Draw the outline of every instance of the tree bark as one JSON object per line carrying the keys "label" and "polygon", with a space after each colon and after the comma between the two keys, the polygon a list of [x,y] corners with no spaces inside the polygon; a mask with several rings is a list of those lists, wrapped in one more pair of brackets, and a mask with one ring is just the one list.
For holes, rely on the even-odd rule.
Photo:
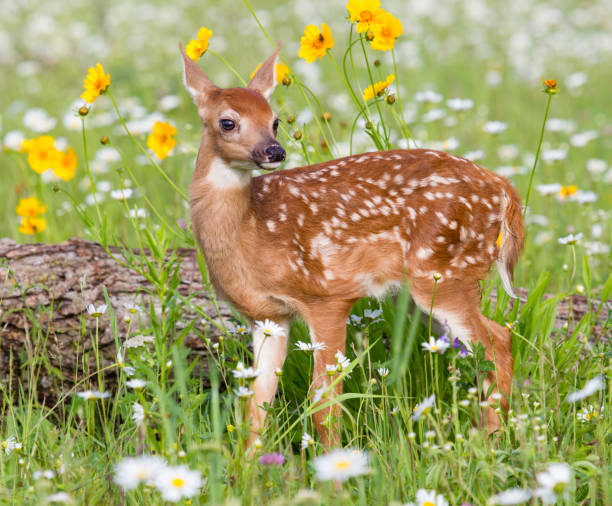
{"label": "tree bark", "polygon": [[[14,398],[21,388],[25,394],[33,390],[41,401],[52,402],[62,393],[68,392],[82,377],[97,370],[94,347],[97,326],[97,345],[102,368],[116,363],[116,347],[109,310],[99,320],[89,315],[86,308],[90,304],[97,306],[105,303],[105,289],[116,319],[119,341],[138,334],[138,329],[150,327],[151,303],[159,316],[162,302],[152,293],[153,285],[133,269],[123,266],[97,243],[73,238],[61,244],[18,244],[9,239],[1,239],[0,244],[0,386]],[[177,333],[191,325],[184,342],[197,355],[205,358],[208,348],[204,337],[215,339],[220,333],[219,329],[202,318],[195,308],[199,308],[217,323],[227,325],[232,317],[231,309],[221,301],[216,307],[204,286],[194,249],[173,250],[180,264],[177,292],[192,302],[183,307],[176,325]],[[104,374],[106,386],[112,385],[115,379],[116,367]],[[207,360],[198,360],[198,373],[206,374]],[[110,248],[111,255],[122,259],[120,248]],[[126,305],[136,305],[143,309],[133,315]],[[156,264],[156,259],[147,251],[142,251],[148,259]],[[32,366],[36,363],[43,364],[34,375]],[[85,390],[84,385],[78,385],[76,390]],[[137,256],[142,252],[131,250]],[[96,375],[90,381],[95,385]]]}
{"label": "tree bark", "polygon": [[[0,385],[13,399],[18,392],[35,392],[40,400],[56,400],[59,394],[69,392],[87,372],[95,372],[97,367],[93,351],[96,336],[103,367],[116,363],[116,346],[109,311],[98,319],[90,316],[86,309],[89,304],[99,305],[105,303],[104,289],[116,318],[118,340],[138,334],[138,328],[148,328],[151,303],[158,314],[161,310],[160,300],[152,293],[153,285],[133,269],[122,265],[114,257],[122,258],[122,249],[110,248],[111,257],[99,244],[74,238],[60,244],[18,244],[9,239],[1,239],[0,244]],[[208,345],[205,338],[215,339],[220,333],[219,329],[201,316],[194,308],[199,308],[218,324],[228,325],[233,313],[224,302],[215,303],[204,286],[194,250],[178,249],[167,254],[175,256],[179,271],[177,292],[192,302],[182,308],[176,327],[179,332],[191,325],[184,342],[200,358],[198,372],[206,377]],[[561,328],[568,320],[577,321],[587,312],[598,307],[599,301],[589,301],[583,296],[576,295],[559,303],[556,321],[557,328]],[[592,334],[601,337],[610,308],[608,303]],[[148,251],[130,250],[131,254],[144,256],[155,264],[156,260]],[[133,315],[127,307],[131,303],[144,309]],[[111,367],[104,380],[112,384],[115,369]],[[519,289],[519,294],[525,298],[527,291]],[[41,362],[45,367],[30,367]],[[491,296],[495,303],[495,292]]]}

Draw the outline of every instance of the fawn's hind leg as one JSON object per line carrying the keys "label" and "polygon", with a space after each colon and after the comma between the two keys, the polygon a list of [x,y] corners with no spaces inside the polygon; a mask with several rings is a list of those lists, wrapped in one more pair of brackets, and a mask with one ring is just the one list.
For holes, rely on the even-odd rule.
{"label": "fawn's hind leg", "polygon": [[[447,322],[451,330],[451,337],[457,337],[468,346],[475,341],[482,343],[485,348],[485,358],[495,363],[495,370],[488,373],[483,388],[486,394],[491,384],[495,385],[487,401],[495,406],[498,402],[490,397],[497,392],[502,393],[501,408],[507,412],[513,373],[512,340],[509,331],[497,323],[485,317],[480,313],[479,306],[481,297],[479,285],[476,281],[466,282],[449,278],[437,284],[433,304],[433,316],[442,323]],[[421,309],[429,313],[431,309],[433,290],[433,280],[416,280],[412,288],[412,297]],[[500,428],[499,416],[491,406],[486,409],[485,415],[487,432],[493,432]]]}

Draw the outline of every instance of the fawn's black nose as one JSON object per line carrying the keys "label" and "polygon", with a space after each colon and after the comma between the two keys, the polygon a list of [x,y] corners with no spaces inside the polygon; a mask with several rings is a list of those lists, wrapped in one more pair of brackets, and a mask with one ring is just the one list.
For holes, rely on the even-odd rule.
{"label": "fawn's black nose", "polygon": [[267,155],[270,162],[276,162],[285,160],[286,153],[283,147],[279,144],[272,144],[265,148],[264,153]]}

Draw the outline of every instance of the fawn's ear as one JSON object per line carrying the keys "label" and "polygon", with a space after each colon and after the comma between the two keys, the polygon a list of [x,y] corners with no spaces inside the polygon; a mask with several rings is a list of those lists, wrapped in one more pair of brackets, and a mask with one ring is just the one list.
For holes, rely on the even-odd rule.
{"label": "fawn's ear", "polygon": [[186,55],[182,43],[179,42],[179,48],[183,57],[184,74],[183,77],[185,87],[198,107],[202,107],[206,100],[207,95],[216,88],[216,87],[196,62]]}
{"label": "fawn's ear", "polygon": [[276,86],[276,67],[278,60],[278,55],[281,46],[280,42],[275,52],[262,64],[248,84],[248,88],[260,92],[268,101]]}

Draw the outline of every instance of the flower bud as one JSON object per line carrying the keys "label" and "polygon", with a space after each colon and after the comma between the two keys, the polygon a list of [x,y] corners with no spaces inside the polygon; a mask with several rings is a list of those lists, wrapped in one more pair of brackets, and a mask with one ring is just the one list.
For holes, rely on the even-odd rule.
{"label": "flower bud", "polygon": [[100,143],[103,145],[108,145],[110,142],[109,136],[105,135],[100,138]]}
{"label": "flower bud", "polygon": [[393,105],[395,103],[396,99],[395,95],[393,94],[389,94],[386,99],[386,100],[389,105]]}
{"label": "flower bud", "polygon": [[293,136],[295,140],[300,140],[302,137],[302,132],[298,130],[294,132]]}
{"label": "flower bud", "polygon": [[292,115],[287,118],[287,122],[290,124],[293,124],[296,120],[295,116]]}
{"label": "flower bud", "polygon": [[85,116],[89,113],[89,108],[85,106],[83,106],[78,109],[78,113],[79,115],[84,117]]}
{"label": "flower bud", "polygon": [[287,76],[286,76],[284,77],[283,77],[282,81],[281,81],[284,86],[289,86],[291,83],[291,78]]}
{"label": "flower bud", "polygon": [[372,30],[368,30],[366,33],[365,37],[367,41],[371,41],[373,40],[375,36]]}
{"label": "flower bud", "polygon": [[328,122],[331,121],[332,117],[331,113],[326,111],[326,112],[323,113],[323,119]]}
{"label": "flower bud", "polygon": [[373,65],[374,63],[374,66],[378,67],[382,64],[381,63],[379,59],[375,59],[377,60],[374,60]]}

